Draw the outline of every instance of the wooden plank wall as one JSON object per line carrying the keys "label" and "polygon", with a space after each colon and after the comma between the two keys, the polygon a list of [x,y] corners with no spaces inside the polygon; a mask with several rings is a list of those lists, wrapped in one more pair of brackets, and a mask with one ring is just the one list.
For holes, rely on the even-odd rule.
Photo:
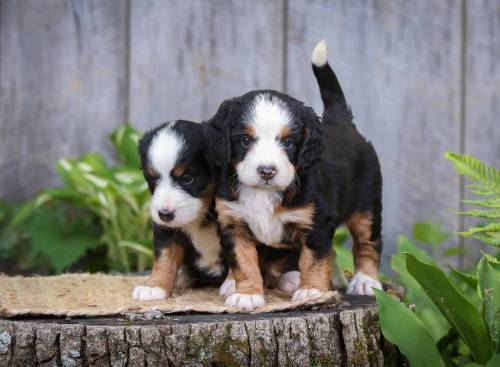
{"label": "wooden plank wall", "polygon": [[1,0],[0,5],[0,197],[13,201],[30,197],[40,188],[59,183],[52,166],[57,158],[96,150],[111,154],[106,135],[123,121],[129,120],[142,130],[166,120],[181,118],[199,120],[209,117],[223,99],[255,88],[269,88],[286,91],[316,108],[321,113],[321,102],[310,67],[310,53],[316,42],[324,38],[330,46],[331,62],[338,74],[354,112],[359,129],[372,141],[379,152],[384,172],[384,231],[387,259],[394,249],[397,234],[409,233],[414,222],[430,218],[443,221],[450,230],[457,230],[461,222],[447,209],[459,207],[462,184],[442,155],[445,150],[469,152],[497,166],[500,155],[499,103],[500,95],[500,6],[497,0],[468,1],[298,0],[255,1],[233,0],[165,0],[129,1]]}

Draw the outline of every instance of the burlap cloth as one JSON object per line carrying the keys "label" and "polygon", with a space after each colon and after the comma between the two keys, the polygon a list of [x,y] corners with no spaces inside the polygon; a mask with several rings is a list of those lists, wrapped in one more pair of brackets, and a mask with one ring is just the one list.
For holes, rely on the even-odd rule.
{"label": "burlap cloth", "polygon": [[[75,316],[97,316],[127,314],[133,312],[141,313],[155,310],[167,313],[193,312],[214,313],[233,313],[239,310],[224,306],[224,298],[218,295],[218,289],[212,288],[180,290],[176,290],[173,297],[166,300],[142,302],[133,300],[131,296],[133,288],[137,285],[144,285],[147,277],[131,276],[120,276],[96,274],[66,274],[57,276],[43,277],[10,277],[0,274],[0,316],[6,317],[34,315]],[[320,305],[337,302],[339,298],[337,292],[328,292],[320,298],[313,301],[299,302],[291,302],[289,295],[277,290],[266,290],[265,297],[267,305],[252,312],[257,313],[288,310],[300,308],[310,308]]]}

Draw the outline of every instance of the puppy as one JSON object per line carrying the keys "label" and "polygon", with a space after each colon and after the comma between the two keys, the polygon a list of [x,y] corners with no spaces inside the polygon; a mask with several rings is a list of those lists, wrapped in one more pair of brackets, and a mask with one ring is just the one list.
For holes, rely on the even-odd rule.
{"label": "puppy", "polygon": [[329,289],[333,254],[332,239],[336,228],[343,223],[347,225],[354,239],[353,251],[356,272],[348,287],[348,294],[373,295],[372,288],[381,288],[378,275],[381,247],[381,196],[382,182],[379,162],[373,146],[362,137],[352,122],[353,118],[335,74],[328,64],[326,45],[320,42],[312,53],[313,70],[319,84],[324,107],[322,123],[311,108],[290,96],[270,90],[254,91],[223,102],[215,115],[205,126],[204,131],[217,184],[216,205],[221,243],[236,282],[236,291],[226,299],[226,305],[243,309],[251,309],[264,305],[262,276],[258,264],[257,244],[262,243],[273,248],[287,248],[299,242],[301,246],[299,263],[300,287],[292,294],[295,301],[317,297]]}
{"label": "puppy", "polygon": [[[227,267],[222,259],[220,244],[216,229],[216,219],[213,206],[213,182],[209,165],[204,154],[204,145],[201,125],[194,122],[178,120],[170,123],[166,123],[146,133],[140,141],[139,148],[143,172],[152,196],[150,207],[150,213],[153,220],[154,246],[154,266],[147,286],[137,286],[133,291],[133,298],[137,300],[159,300],[170,296],[174,287],[220,286],[227,273]],[[177,277],[179,270],[182,276]]]}

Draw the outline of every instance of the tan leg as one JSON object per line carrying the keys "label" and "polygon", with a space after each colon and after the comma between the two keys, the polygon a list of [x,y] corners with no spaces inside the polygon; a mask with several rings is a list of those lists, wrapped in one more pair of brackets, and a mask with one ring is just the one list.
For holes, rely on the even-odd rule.
{"label": "tan leg", "polygon": [[363,295],[373,295],[373,288],[381,289],[381,285],[378,279],[378,271],[380,263],[380,240],[373,240],[373,235],[372,231],[373,223],[372,214],[368,212],[359,212],[351,216],[346,222],[346,224],[350,231],[353,238],[353,254],[355,269],[355,274],[349,285],[347,292],[348,294]]}
{"label": "tan leg", "polygon": [[259,259],[255,243],[247,238],[245,235],[240,233],[240,231],[236,231],[233,238],[234,263],[232,267],[232,271],[235,279],[236,287],[236,292],[229,296],[226,300],[225,304],[230,307],[234,307],[244,310],[252,310],[265,304],[263,293],[263,280],[259,266]]}
{"label": "tan leg", "polygon": [[176,244],[172,244],[161,250],[160,255],[155,258],[154,265],[146,286],[137,286],[133,292],[133,298],[139,300],[155,300],[164,299],[170,296],[176,282],[177,273],[181,265],[184,258],[184,248]]}
{"label": "tan leg", "polygon": [[292,299],[294,301],[301,301],[301,300],[318,298],[323,293],[329,290],[331,274],[331,254],[320,258],[316,255],[312,249],[307,246],[304,239],[302,242],[302,248],[301,255],[299,259],[300,281],[299,289],[294,292]]}

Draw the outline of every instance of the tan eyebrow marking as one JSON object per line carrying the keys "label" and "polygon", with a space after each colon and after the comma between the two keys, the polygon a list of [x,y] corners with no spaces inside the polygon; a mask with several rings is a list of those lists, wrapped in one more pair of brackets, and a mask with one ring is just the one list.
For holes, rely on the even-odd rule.
{"label": "tan eyebrow marking", "polygon": [[145,169],[146,174],[147,174],[153,177],[153,178],[157,178],[161,176],[160,175],[152,166],[148,165]]}
{"label": "tan eyebrow marking", "polygon": [[291,133],[291,128],[289,126],[286,126],[282,127],[279,133],[279,137],[280,139],[284,139],[288,137]]}
{"label": "tan eyebrow marking", "polygon": [[179,177],[183,175],[186,169],[186,166],[181,164],[180,164],[176,166],[173,171],[173,175],[176,177]]}
{"label": "tan eyebrow marking", "polygon": [[247,134],[253,138],[256,138],[256,132],[254,127],[247,125],[246,124],[244,131]]}

